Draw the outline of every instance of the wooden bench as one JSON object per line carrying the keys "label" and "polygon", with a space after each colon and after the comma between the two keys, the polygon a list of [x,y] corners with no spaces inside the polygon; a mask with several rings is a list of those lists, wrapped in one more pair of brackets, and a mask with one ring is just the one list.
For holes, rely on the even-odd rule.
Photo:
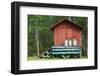
{"label": "wooden bench", "polygon": [[59,46],[57,47],[53,46],[52,48],[51,46],[51,51],[48,52],[49,55],[53,56],[57,56],[58,55],[63,57],[64,58],[68,57],[69,56],[73,56],[73,58],[77,58],[75,57],[80,58],[81,56],[82,49],[78,46]]}

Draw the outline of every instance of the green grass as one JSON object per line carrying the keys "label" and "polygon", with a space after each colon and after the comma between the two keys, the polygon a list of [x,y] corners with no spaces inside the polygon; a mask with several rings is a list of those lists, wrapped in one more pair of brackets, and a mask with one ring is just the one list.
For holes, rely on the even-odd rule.
{"label": "green grass", "polygon": [[30,61],[35,60],[55,60],[64,59],[62,58],[40,58],[36,56],[32,56],[28,57],[29,62]]}
{"label": "green grass", "polygon": [[53,58],[55,57],[51,58],[53,57],[47,58],[40,58],[37,56],[29,56],[27,60],[29,61],[38,60],[60,60],[73,59],[87,59],[87,57],[83,56],[80,58],[64,58],[66,59],[62,58]]}

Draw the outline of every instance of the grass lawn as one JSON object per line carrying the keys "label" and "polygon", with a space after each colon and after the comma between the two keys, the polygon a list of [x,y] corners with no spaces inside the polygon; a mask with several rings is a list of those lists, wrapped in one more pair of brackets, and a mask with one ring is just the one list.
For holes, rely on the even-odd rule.
{"label": "grass lawn", "polygon": [[55,57],[51,58],[52,57],[48,58],[40,58],[37,56],[29,56],[27,60],[29,61],[36,60],[59,60],[72,59],[86,59],[88,57],[83,57],[83,56],[80,58],[53,58]]}

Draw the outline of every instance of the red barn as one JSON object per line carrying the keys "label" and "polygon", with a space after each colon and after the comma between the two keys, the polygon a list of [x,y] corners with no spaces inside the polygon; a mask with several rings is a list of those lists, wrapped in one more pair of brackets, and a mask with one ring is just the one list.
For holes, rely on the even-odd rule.
{"label": "red barn", "polygon": [[59,22],[52,26],[51,30],[54,32],[54,46],[64,46],[64,42],[67,38],[67,40],[72,40],[73,42],[73,39],[76,39],[77,43],[77,46],[80,46],[81,48],[82,44],[82,34],[81,33],[82,27],[81,27],[78,25],[68,20],[65,19],[60,21]]}

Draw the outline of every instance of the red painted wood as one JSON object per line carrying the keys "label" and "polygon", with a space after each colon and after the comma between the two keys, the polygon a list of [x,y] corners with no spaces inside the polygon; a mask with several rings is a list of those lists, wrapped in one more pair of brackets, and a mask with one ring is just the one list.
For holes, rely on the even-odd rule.
{"label": "red painted wood", "polygon": [[82,37],[80,27],[79,29],[76,25],[75,27],[74,24],[71,24],[67,22],[64,22],[60,24],[54,28],[54,44],[55,46],[59,46],[64,45],[64,41],[67,39],[71,39],[75,38],[78,42],[78,45],[81,46],[82,46],[82,38],[81,40]]}

